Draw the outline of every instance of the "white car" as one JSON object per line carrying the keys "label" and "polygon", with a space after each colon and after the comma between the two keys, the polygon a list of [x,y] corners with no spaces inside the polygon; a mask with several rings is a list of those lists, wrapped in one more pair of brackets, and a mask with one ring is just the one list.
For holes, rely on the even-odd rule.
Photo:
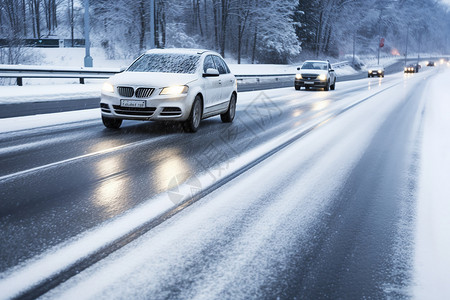
{"label": "white car", "polygon": [[105,82],[102,88],[100,105],[104,127],[116,129],[120,127],[123,119],[134,120],[174,121],[182,122],[186,132],[196,132],[202,119],[216,115],[220,115],[223,122],[232,122],[235,116],[237,96],[237,83],[236,79],[221,56],[215,52],[205,50],[183,49],[154,49],[148,51],[135,60],[124,72],[114,75]]}

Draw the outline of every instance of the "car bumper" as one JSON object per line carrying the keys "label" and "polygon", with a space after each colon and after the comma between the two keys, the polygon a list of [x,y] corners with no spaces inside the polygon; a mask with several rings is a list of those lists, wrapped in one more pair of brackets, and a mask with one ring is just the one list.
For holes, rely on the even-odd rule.
{"label": "car bumper", "polygon": [[383,72],[373,71],[374,72],[370,72],[369,71],[368,76],[374,77],[376,76],[380,77],[385,75],[384,74]]}
{"label": "car bumper", "polygon": [[295,86],[300,87],[310,87],[325,88],[327,85],[327,81],[317,80],[311,80],[295,79]]}
{"label": "car bumper", "polygon": [[[193,97],[188,94],[177,96],[163,96],[159,95],[148,99],[140,99],[124,98],[117,95],[110,95],[102,93],[101,98],[100,105],[102,116],[113,118],[132,120],[150,120],[173,121],[184,121],[188,119],[192,105]],[[121,105],[121,100],[144,101],[145,103],[145,107],[127,107]]]}

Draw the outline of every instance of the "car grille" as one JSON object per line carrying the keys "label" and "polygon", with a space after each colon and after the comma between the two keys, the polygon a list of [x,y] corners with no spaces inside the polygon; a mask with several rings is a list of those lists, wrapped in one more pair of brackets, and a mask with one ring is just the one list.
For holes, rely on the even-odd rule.
{"label": "car grille", "polygon": [[154,88],[138,88],[135,90],[131,87],[127,87],[119,86],[118,88],[118,92],[120,96],[130,98],[134,96],[137,98],[147,98],[151,96],[154,90]]}
{"label": "car grille", "polygon": [[312,80],[316,79],[318,75],[316,74],[302,74],[303,79],[308,80]]}
{"label": "car grille", "polygon": [[119,86],[118,89],[119,95],[123,97],[133,97],[134,93],[134,89],[131,87],[123,87]]}
{"label": "car grille", "polygon": [[154,90],[153,88],[138,88],[135,93],[136,98],[146,98],[150,97]]}
{"label": "car grille", "polygon": [[156,107],[137,108],[133,107],[122,107],[118,105],[113,105],[114,110],[116,114],[126,115],[141,116],[151,116],[155,113]]}

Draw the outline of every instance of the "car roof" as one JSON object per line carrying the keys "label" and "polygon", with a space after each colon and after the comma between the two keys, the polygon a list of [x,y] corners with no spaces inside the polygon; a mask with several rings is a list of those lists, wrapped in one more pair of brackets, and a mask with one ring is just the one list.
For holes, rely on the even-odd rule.
{"label": "car roof", "polygon": [[309,62],[325,63],[330,63],[328,61],[316,60],[308,60],[304,61],[304,63]]}
{"label": "car roof", "polygon": [[169,53],[178,54],[201,55],[205,53],[214,54],[219,56],[221,55],[216,52],[212,51],[203,49],[199,49],[181,48],[169,48],[165,49],[151,49],[146,51],[146,54],[157,53]]}

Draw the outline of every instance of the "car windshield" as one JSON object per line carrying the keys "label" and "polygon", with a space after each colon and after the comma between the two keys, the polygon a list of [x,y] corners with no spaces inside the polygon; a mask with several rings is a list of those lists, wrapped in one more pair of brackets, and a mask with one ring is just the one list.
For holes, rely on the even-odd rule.
{"label": "car windshield", "polygon": [[327,68],[328,64],[323,62],[305,62],[302,67],[302,69],[310,69],[323,70],[327,70]]}
{"label": "car windshield", "polygon": [[151,72],[174,73],[178,73],[193,74],[197,69],[200,57],[199,55],[188,54],[166,53],[152,53],[150,54],[146,54],[142,56],[131,65],[127,70],[133,72]]}

